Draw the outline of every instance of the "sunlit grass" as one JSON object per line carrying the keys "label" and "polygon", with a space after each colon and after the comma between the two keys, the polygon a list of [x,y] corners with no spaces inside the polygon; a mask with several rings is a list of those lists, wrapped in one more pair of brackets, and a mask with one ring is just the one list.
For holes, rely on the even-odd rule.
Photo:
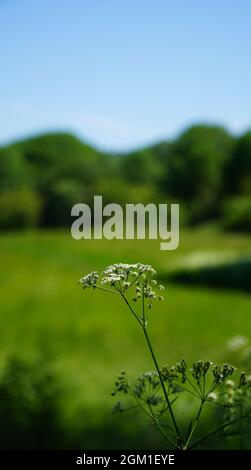
{"label": "sunlit grass", "polygon": [[[77,285],[78,278],[91,270],[99,270],[112,263],[119,262],[138,262],[149,263],[162,272],[174,269],[191,256],[196,259],[196,253],[207,253],[207,259],[218,253],[236,256],[251,252],[251,240],[246,237],[223,235],[212,229],[181,233],[181,247],[175,252],[159,251],[159,241],[74,241],[68,233],[57,231],[2,234],[0,238],[1,267],[0,280],[0,299],[1,357],[14,353],[25,356],[31,356],[42,352],[52,357],[56,361],[64,376],[74,382],[84,401],[91,403],[106,403],[109,407],[111,402],[109,394],[118,371],[123,368],[133,375],[152,367],[151,359],[146,356],[143,347],[143,341],[133,319],[119,299],[113,299],[112,304],[109,294],[85,292]],[[203,288],[187,287],[171,284],[166,286],[166,301],[156,306],[152,313],[150,332],[161,362],[172,362],[183,357],[190,359],[208,358],[222,361],[226,350],[226,342],[229,337],[239,334],[246,336],[251,336],[251,297],[247,294]]]}

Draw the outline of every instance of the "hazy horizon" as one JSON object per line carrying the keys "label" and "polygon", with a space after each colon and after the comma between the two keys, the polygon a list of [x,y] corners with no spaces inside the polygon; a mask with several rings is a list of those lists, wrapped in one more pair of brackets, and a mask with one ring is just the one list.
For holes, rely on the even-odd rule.
{"label": "hazy horizon", "polygon": [[97,149],[97,150],[114,153],[124,153],[132,151],[135,149],[143,148],[157,144],[161,142],[166,142],[174,140],[183,132],[187,129],[193,126],[200,125],[204,125],[224,127],[230,134],[237,137],[247,131],[251,130],[251,124],[244,129],[239,131],[234,130],[225,125],[221,123],[207,121],[202,122],[192,122],[188,125],[183,126],[182,128],[172,135],[168,136],[161,136],[151,140],[146,140],[140,143],[134,145],[128,146],[116,147],[103,145],[89,139],[86,134],[81,134],[73,129],[53,128],[44,129],[17,136],[2,142],[0,142],[0,147],[4,147],[12,144],[18,142],[38,137],[47,134],[65,134],[71,134],[79,139],[80,141]]}

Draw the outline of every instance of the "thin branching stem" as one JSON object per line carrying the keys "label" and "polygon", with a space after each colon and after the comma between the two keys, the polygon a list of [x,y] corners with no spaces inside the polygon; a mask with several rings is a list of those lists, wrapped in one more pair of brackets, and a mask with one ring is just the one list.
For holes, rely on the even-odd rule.
{"label": "thin branching stem", "polygon": [[148,345],[153,361],[157,371],[165,398],[171,417],[176,433],[177,436],[178,446],[181,447],[182,443],[179,430],[178,427],[172,408],[165,386],[161,373],[157,360],[152,347],[150,339],[147,332],[146,326],[144,322],[144,311],[143,314],[143,323],[141,323],[141,322],[123,293],[121,293],[121,294],[123,298],[130,310],[141,326]]}
{"label": "thin branching stem", "polygon": [[198,412],[196,416],[190,432],[187,439],[185,444],[183,448],[183,450],[187,450],[189,443],[191,439],[198,424],[199,419],[205,403],[205,399],[203,398],[201,401],[200,406]]}
{"label": "thin branching stem", "polygon": [[130,304],[127,299],[123,293],[121,293],[121,295],[123,299],[127,305],[133,315],[136,319],[142,328],[142,324],[140,320],[144,320],[140,317],[138,317],[138,316],[132,308]]}
{"label": "thin branching stem", "polygon": [[250,415],[246,414],[248,415],[243,415],[242,418],[238,418],[228,423],[226,423],[209,433],[194,443],[193,444],[193,445],[187,448],[190,450],[191,450],[197,447],[202,444],[205,440],[207,440],[226,428],[241,421],[243,419],[248,417]]}
{"label": "thin branching stem", "polygon": [[154,422],[157,426],[161,434],[165,440],[175,448],[177,448],[177,445],[173,442],[170,439],[166,434],[159,420],[155,415],[150,404],[149,405],[148,404],[151,415]]}
{"label": "thin branching stem", "polygon": [[194,385],[187,375],[186,373],[186,379],[191,386],[194,390],[199,396],[201,399],[201,396],[198,390]]}
{"label": "thin branching stem", "polygon": [[117,291],[105,288],[98,285],[97,286],[96,284],[95,289],[97,289],[107,292],[112,293],[117,295],[120,293],[118,292]]}
{"label": "thin branching stem", "polygon": [[147,330],[143,325],[142,329],[148,345],[152,358],[158,374],[163,391],[165,398],[170,414],[176,433],[177,437],[178,444],[178,448],[182,446],[182,441],[179,430],[173,411],[167,392],[165,386],[161,372],[154,352],[151,343],[150,339],[147,332]]}

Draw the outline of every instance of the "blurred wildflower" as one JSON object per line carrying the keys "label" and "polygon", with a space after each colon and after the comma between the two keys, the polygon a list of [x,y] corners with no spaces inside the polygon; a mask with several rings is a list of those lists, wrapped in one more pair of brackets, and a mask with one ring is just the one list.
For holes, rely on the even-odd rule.
{"label": "blurred wildflower", "polygon": [[240,350],[245,347],[249,344],[249,340],[247,337],[240,335],[236,335],[228,340],[227,345],[230,350],[235,351],[235,352]]}
{"label": "blurred wildflower", "polygon": [[208,399],[210,400],[215,401],[219,398],[218,397],[217,393],[213,392],[212,392],[208,395]]}

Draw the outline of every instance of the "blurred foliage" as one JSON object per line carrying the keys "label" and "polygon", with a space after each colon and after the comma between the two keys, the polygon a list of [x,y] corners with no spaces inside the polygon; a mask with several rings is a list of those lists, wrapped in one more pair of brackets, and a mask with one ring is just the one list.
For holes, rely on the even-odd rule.
{"label": "blurred foliage", "polygon": [[229,194],[230,193],[238,194],[243,193],[251,195],[251,130],[236,140],[231,157],[226,167],[226,183]]}
{"label": "blurred foliage", "polygon": [[174,196],[184,204],[189,215],[189,219],[191,223],[195,223],[207,220],[211,218],[217,217],[218,213],[217,203],[222,195],[224,166],[231,154],[232,144],[232,138],[223,128],[207,126],[194,126],[183,133],[169,148],[169,157],[166,163],[166,171],[164,175],[163,183],[167,191]]}
{"label": "blurred foliage", "polygon": [[226,200],[224,203],[222,213],[222,221],[223,227],[229,230],[244,232],[251,232],[251,194],[249,195],[237,196]]}
{"label": "blurred foliage", "polygon": [[[80,449],[84,446],[88,449],[166,449],[166,444],[156,427],[152,425],[134,407],[121,421],[120,416],[112,415],[112,408],[104,406],[95,407],[83,405],[80,400],[76,400],[69,414],[69,400],[73,402],[68,390],[75,391],[76,385],[70,376],[66,385],[55,367],[54,358],[41,356],[35,360],[20,359],[15,356],[9,356],[5,361],[0,371],[0,429],[1,449],[48,449]],[[220,435],[206,443],[202,443],[201,448],[222,449],[238,449],[240,445],[239,439],[234,437],[227,440]],[[209,427],[223,424],[216,409],[212,408],[204,414],[198,438],[207,433]],[[187,418],[195,408],[191,404],[191,400],[184,400],[183,406],[178,410],[180,423],[183,428]]]}
{"label": "blurred foliage", "polygon": [[120,163],[120,170],[125,180],[134,183],[146,183],[151,184],[156,183],[157,185],[161,177],[162,170],[162,166],[155,154],[153,150],[150,148],[148,149],[144,149],[140,151],[131,153],[123,156]]}
{"label": "blurred foliage", "polygon": [[52,448],[58,445],[62,436],[62,428],[60,414],[59,400],[61,392],[58,381],[48,367],[42,360],[35,363],[29,362],[12,357],[5,365],[0,376],[0,437],[2,449],[15,448]]}
{"label": "blurred foliage", "polygon": [[38,187],[45,189],[48,185],[65,177],[77,179],[83,183],[89,184],[97,179],[105,169],[105,159],[103,155],[91,147],[83,143],[78,139],[70,134],[62,133],[56,134],[47,134],[22,141],[11,146],[10,149],[14,149],[22,155],[31,166],[33,170],[33,177]]}
{"label": "blurred foliage", "polygon": [[186,284],[224,289],[238,290],[246,292],[251,292],[251,259],[245,257],[233,261],[211,266],[204,266],[196,268],[186,268],[178,270],[170,275],[169,279],[176,282],[180,282]]}
{"label": "blurred foliage", "polygon": [[75,385],[69,380],[68,386],[60,378],[55,368],[51,358],[41,357],[33,361],[12,356],[5,361],[0,373],[0,431],[1,449],[75,449],[85,445],[87,449],[104,448],[108,449],[117,448],[128,448],[161,447],[162,443],[154,429],[147,435],[141,431],[146,427],[144,421],[139,415],[137,426],[135,426],[135,416],[130,416],[122,424],[111,414],[111,410],[102,408],[95,409],[83,407],[78,401],[72,413],[67,413],[67,402],[69,398],[69,388]]}
{"label": "blurred foliage", "polygon": [[224,129],[219,127],[203,126],[194,126],[186,131],[173,143],[172,150],[168,165],[166,177],[166,183],[168,190],[174,195],[188,200],[192,200],[201,197],[206,200],[217,195],[222,185],[223,171],[224,164],[230,155],[232,144],[232,139]]}
{"label": "blurred foliage", "polygon": [[29,165],[23,157],[19,152],[11,148],[0,149],[0,194],[7,191],[29,185],[32,183],[32,179],[29,173]]}
{"label": "blurred foliage", "polygon": [[5,229],[14,228],[23,228],[35,226],[39,223],[40,219],[41,206],[41,202],[40,198],[38,194],[32,190],[27,188],[19,188],[21,189],[9,190],[0,193],[0,227]]}
{"label": "blurred foliage", "polygon": [[[0,149],[0,180],[1,210],[3,214],[0,218],[0,227],[9,228],[39,224],[43,226],[64,226],[69,224],[71,219],[71,208],[74,203],[84,202],[92,206],[94,194],[103,194],[105,204],[112,201],[123,205],[129,202],[175,202],[181,204],[186,223],[195,224],[223,218],[225,227],[235,230],[250,230],[247,200],[251,195],[251,131],[238,138],[234,138],[222,127],[206,125],[198,125],[188,129],[171,142],[163,142],[125,154],[116,155],[105,153],[82,142],[71,134],[63,133],[46,134],[21,141]],[[28,216],[16,217],[16,212],[20,213],[20,208],[14,210],[12,201],[19,194],[22,201],[24,188],[34,197],[37,215],[29,215],[29,210],[23,210]],[[7,200],[10,200],[9,212],[5,209]]]}
{"label": "blurred foliage", "polygon": [[96,181],[107,174],[110,160],[106,156],[85,144],[72,135],[63,133],[56,134],[48,134],[22,141],[9,147],[9,151],[14,151],[19,153],[29,167],[30,172],[34,186],[39,193],[42,203],[41,224],[47,226],[62,226],[69,223],[72,204],[83,200],[88,203],[91,198],[90,195],[93,194]]}

